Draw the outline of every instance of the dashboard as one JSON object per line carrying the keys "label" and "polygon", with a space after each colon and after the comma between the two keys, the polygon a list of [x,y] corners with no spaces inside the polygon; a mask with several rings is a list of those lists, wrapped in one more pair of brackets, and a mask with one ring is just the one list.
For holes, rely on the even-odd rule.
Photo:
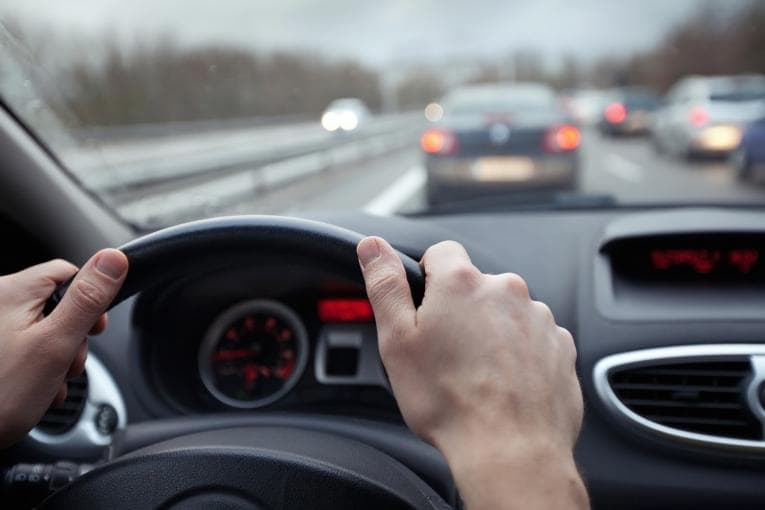
{"label": "dashboard", "polygon": [[377,351],[374,319],[370,304],[357,284],[306,266],[290,265],[288,272],[278,265],[253,267],[244,265],[198,276],[140,296],[136,304],[135,323],[140,333],[139,344],[144,360],[143,373],[169,411],[186,413],[245,412],[260,409],[334,413],[352,412],[357,415],[390,420],[400,419]]}
{"label": "dashboard", "polygon": [[[318,213],[309,217],[387,239],[400,250],[418,259],[428,246],[448,238],[462,243],[482,272],[516,272],[525,278],[534,297],[549,304],[559,324],[573,332],[579,353],[577,365],[585,400],[585,420],[575,455],[596,508],[759,508],[765,500],[762,472],[765,467],[765,312],[765,260],[765,213],[714,207],[640,210],[543,211],[494,214],[381,218],[362,214]],[[276,261],[256,266],[243,263],[199,274],[147,291],[111,311],[109,331],[91,341],[93,355],[104,365],[119,388],[128,430],[160,420],[196,416],[219,422],[270,416],[284,411],[393,424],[403,424],[377,353],[373,319],[362,288],[352,282],[308,266]]]}

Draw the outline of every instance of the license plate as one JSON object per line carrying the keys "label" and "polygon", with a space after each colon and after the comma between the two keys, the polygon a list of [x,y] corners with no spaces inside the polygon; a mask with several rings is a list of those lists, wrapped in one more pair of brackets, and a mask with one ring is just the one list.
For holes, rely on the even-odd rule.
{"label": "license plate", "polygon": [[477,180],[486,181],[524,181],[532,179],[536,173],[534,162],[530,158],[520,157],[488,157],[478,159],[473,166],[473,175]]}

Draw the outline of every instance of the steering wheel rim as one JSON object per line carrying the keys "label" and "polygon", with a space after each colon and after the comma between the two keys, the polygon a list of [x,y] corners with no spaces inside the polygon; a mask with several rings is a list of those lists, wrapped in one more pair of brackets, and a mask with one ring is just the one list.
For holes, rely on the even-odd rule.
{"label": "steering wheel rim", "polygon": [[[185,223],[163,229],[128,242],[119,248],[128,257],[129,269],[122,287],[110,305],[110,309],[137,293],[157,285],[190,275],[210,267],[223,267],[249,253],[257,253],[258,257],[270,256],[280,258],[287,254],[346,277],[363,286],[364,282],[356,254],[356,245],[364,236],[359,233],[330,224],[306,219],[276,216],[251,215],[245,216],[221,217]],[[402,262],[415,304],[419,305],[423,297],[425,284],[422,269],[418,262],[406,254],[396,251]],[[45,307],[46,316],[59,303],[74,277],[57,288]]]}
{"label": "steering wheel rim", "polygon": [[[149,485],[150,494],[143,494],[141,485],[134,484],[149,472],[165,472],[174,461],[193,466],[210,457],[211,448],[223,446],[218,456],[222,466],[227,461],[232,477],[243,464],[253,467],[271,465],[292,467],[296,478],[302,476],[325,481],[347,496],[379,494],[384,501],[397,501],[395,507],[409,510],[444,509],[450,508],[430,487],[408,469],[373,447],[339,436],[305,430],[293,433],[281,428],[266,447],[240,435],[240,452],[230,440],[237,435],[232,428],[182,437],[154,445],[109,463],[89,473],[49,499],[45,508],[65,508],[84,501],[109,501],[108,506],[133,508],[133,501],[115,496],[120,477],[131,481],[134,494],[156,496],[157,507],[166,508],[196,508],[210,503],[217,493],[207,494],[206,489],[224,483],[204,469],[190,471],[200,478],[178,493],[172,479],[163,480],[170,485],[170,492],[162,492],[156,482]],[[128,258],[130,268],[122,288],[108,308],[113,307],[137,293],[173,280],[207,270],[242,262],[242,258],[255,253],[260,260],[277,257],[287,265],[292,263],[311,264],[365,286],[356,255],[356,246],[363,236],[356,232],[328,224],[310,220],[272,216],[236,216],[197,221],[167,228],[131,241],[120,248]],[[421,302],[424,291],[424,276],[420,265],[407,255],[398,251],[416,304]],[[264,508],[262,505],[246,506],[256,500],[261,502],[271,488],[263,488],[264,494],[251,493],[249,498],[239,498],[248,488],[245,481],[221,496],[234,506],[241,499],[242,508]],[[57,288],[46,308],[50,311],[60,301],[72,280]],[[310,508],[354,508],[354,506],[317,505]],[[281,502],[265,508],[307,508],[286,506]],[[346,449],[361,457],[336,455]],[[295,455],[302,456],[311,462],[295,462]],[[310,440],[315,438],[316,446],[300,439],[305,436]],[[386,471],[374,470],[383,465],[391,467]],[[295,451],[296,445],[303,445],[304,449]],[[412,493],[403,500],[399,496]],[[359,464],[361,458],[368,462]]]}

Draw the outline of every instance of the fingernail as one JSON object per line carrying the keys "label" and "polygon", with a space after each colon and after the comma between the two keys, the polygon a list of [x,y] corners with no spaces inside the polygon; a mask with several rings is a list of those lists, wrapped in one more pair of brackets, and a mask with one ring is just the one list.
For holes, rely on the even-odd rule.
{"label": "fingernail", "polygon": [[380,248],[376,239],[372,238],[365,238],[357,245],[357,253],[362,269],[366,267],[380,256]]}
{"label": "fingernail", "polygon": [[125,256],[116,250],[105,250],[98,255],[95,266],[97,270],[110,277],[115,280],[121,278],[127,270]]}

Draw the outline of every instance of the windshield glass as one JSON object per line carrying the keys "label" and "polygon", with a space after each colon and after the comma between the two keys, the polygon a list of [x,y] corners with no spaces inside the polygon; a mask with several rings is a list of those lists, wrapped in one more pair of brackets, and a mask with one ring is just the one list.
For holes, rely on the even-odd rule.
{"label": "windshield glass", "polygon": [[647,0],[640,1],[586,0],[481,0],[441,3],[424,0],[357,1],[119,0],[0,0],[0,100],[54,155],[68,173],[127,221],[147,229],[209,216],[245,213],[294,214],[318,210],[361,210],[372,214],[443,213],[533,207],[611,207],[648,203],[677,204],[695,203],[765,205],[765,157],[762,130],[749,129],[765,116],[765,1]]}

